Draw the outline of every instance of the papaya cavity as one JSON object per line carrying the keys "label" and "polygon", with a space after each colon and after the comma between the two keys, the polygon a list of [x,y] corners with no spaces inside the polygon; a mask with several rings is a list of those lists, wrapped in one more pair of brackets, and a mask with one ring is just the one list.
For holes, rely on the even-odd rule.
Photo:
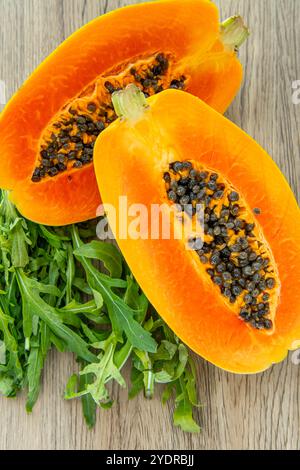
{"label": "papaya cavity", "polygon": [[[273,332],[280,285],[277,269],[271,249],[264,238],[258,221],[254,220],[253,214],[242,195],[238,193],[229,181],[218,172],[198,164],[194,161],[177,161],[170,163],[168,171],[164,172],[163,177],[167,197],[171,204],[176,204],[178,211],[186,213],[191,217],[196,217],[197,206],[202,206],[204,213],[204,238],[190,238],[190,246],[195,252],[198,258],[197,262],[205,268],[205,273],[222,294],[224,301],[230,304],[230,309],[252,328]],[[256,215],[259,208],[254,208]]]}
{"label": "papaya cavity", "polygon": [[130,63],[119,64],[117,68],[98,77],[84,90],[61,110],[47,126],[41,136],[38,160],[32,176],[32,181],[37,183],[47,176],[52,178],[63,172],[72,169],[79,169],[92,162],[94,144],[99,134],[112,122],[117,118],[112,102],[112,93],[123,89],[130,84],[135,84],[144,94],[145,98],[169,88],[184,90],[188,82],[188,78],[177,71],[175,57],[168,53],[160,53],[146,57],[133,59]]}

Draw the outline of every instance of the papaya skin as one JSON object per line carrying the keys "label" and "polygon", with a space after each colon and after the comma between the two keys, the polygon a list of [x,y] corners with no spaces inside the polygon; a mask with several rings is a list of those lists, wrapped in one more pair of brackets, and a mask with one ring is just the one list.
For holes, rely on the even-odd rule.
{"label": "papaya skin", "polygon": [[[253,329],[235,315],[220,293],[204,275],[195,259],[194,251],[187,251],[181,240],[121,239],[116,226],[116,240],[130,268],[149,300],[172,329],[191,349],[212,363],[228,371],[236,373],[257,373],[284,359],[289,349],[299,348],[300,330],[300,291],[299,287],[300,271],[300,211],[289,185],[272,159],[254,140],[232,123],[196,97],[181,91],[168,90],[148,99],[149,109],[133,122],[127,119],[116,120],[98,139],[95,148],[94,165],[103,201],[118,208],[118,197],[126,193],[129,206],[134,203],[144,204],[149,210],[151,205],[166,202],[165,188],[162,176],[170,162],[192,160],[219,173],[237,189],[251,209],[259,206],[261,213],[254,216],[272,252],[280,281],[274,328],[270,335]],[[105,178],[101,177],[105,169]]]}
{"label": "papaya skin", "polygon": [[220,39],[220,27],[217,8],[208,0],[164,0],[156,2],[135,5],[119,9],[96,19],[76,32],[51,54],[35,71],[10,101],[0,116],[0,150],[1,160],[0,187],[11,191],[11,199],[22,214],[29,219],[47,225],[64,225],[93,218],[101,201],[96,181],[93,164],[89,163],[80,169],[71,169],[52,178],[47,177],[38,183],[32,183],[31,178],[38,159],[41,136],[55,115],[99,77],[136,58],[162,51],[173,54],[176,58],[178,69],[188,76],[187,91],[200,96],[220,112],[225,111],[238,91],[242,78],[242,67],[233,49],[225,48]]}

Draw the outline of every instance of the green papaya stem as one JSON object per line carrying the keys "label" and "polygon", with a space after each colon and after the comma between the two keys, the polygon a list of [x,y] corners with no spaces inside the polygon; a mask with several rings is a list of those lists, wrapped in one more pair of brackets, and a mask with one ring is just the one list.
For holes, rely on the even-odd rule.
{"label": "green papaya stem", "polygon": [[134,121],[139,119],[147,108],[148,107],[145,96],[141,90],[135,84],[129,84],[125,89],[117,91],[112,95],[112,102],[117,116]]}
{"label": "green papaya stem", "polygon": [[248,27],[246,26],[242,17],[238,15],[229,18],[224,21],[221,25],[221,38],[223,43],[225,47],[232,50],[236,50],[246,41],[250,34]]}

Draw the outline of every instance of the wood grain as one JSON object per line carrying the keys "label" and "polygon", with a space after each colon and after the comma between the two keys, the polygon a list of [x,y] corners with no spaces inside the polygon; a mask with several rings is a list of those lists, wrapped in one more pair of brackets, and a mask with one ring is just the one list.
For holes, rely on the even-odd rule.
{"label": "wood grain", "polygon": [[[159,396],[150,402],[141,397],[129,402],[126,391],[113,386],[115,405],[111,411],[99,411],[97,427],[92,432],[86,429],[78,402],[64,402],[62,396],[66,380],[76,367],[72,356],[52,353],[45,367],[42,394],[33,414],[28,417],[24,410],[24,400],[21,396],[14,400],[0,399],[0,449],[300,449],[299,429],[300,417],[300,367],[292,364],[290,357],[267,372],[253,376],[236,376],[220,370],[201,359],[197,359],[200,398],[204,406],[198,411],[203,430],[199,436],[186,435],[171,425],[172,404],[162,407]],[[274,158],[287,177],[298,197],[300,196],[300,136],[300,107],[292,104],[292,81],[300,79],[300,58],[297,46],[300,42],[300,0],[218,0],[223,18],[238,12],[244,16],[252,31],[248,44],[241,49],[240,58],[245,67],[245,84],[227,115],[261,143]],[[113,9],[137,1],[71,0],[0,0],[1,23],[0,28],[0,80],[6,81],[8,97],[16,90],[30,73],[59,43],[76,29],[96,16]]]}

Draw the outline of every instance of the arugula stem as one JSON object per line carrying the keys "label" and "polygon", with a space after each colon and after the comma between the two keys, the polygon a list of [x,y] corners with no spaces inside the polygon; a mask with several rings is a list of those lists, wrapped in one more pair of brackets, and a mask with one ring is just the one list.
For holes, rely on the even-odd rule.
{"label": "arugula stem", "polygon": [[119,370],[122,370],[125,365],[130,357],[133,348],[129,341],[127,341],[123,347],[119,350],[115,352],[114,357],[114,362],[116,366]]}
{"label": "arugula stem", "polygon": [[144,372],[144,379],[145,393],[145,397],[148,399],[152,399],[154,395],[154,379],[155,377],[152,370],[148,370]]}

